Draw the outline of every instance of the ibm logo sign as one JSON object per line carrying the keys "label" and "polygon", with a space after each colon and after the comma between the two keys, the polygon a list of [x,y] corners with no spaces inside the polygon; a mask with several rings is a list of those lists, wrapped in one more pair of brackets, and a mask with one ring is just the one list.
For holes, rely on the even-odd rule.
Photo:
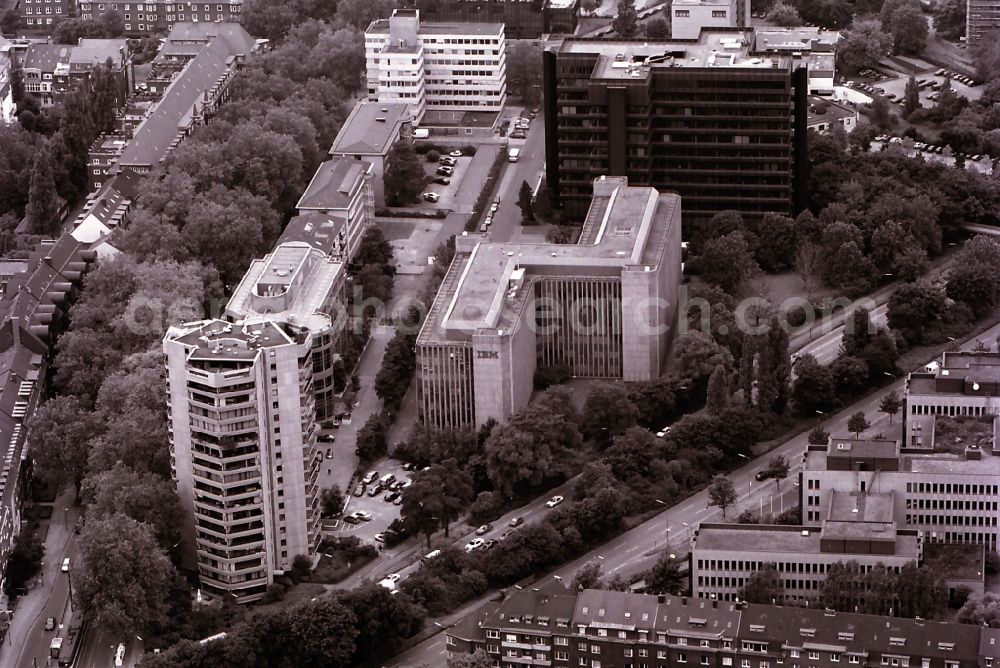
{"label": "ibm logo sign", "polygon": [[498,351],[480,350],[477,353],[477,359],[498,359],[499,355]]}

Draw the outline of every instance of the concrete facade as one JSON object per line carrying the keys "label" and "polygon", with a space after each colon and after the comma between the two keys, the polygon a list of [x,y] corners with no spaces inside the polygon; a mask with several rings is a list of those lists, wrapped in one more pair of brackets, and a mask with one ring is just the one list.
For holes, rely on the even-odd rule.
{"label": "concrete facade", "polygon": [[968,0],[967,7],[967,28],[966,32],[967,42],[971,48],[986,40],[991,32],[1000,29],[1000,0]]}
{"label": "concrete facade", "polygon": [[702,29],[736,28],[743,29],[750,27],[750,0],[673,0],[670,5],[671,17],[671,39],[697,40]]}
{"label": "concrete facade", "polygon": [[296,206],[299,214],[318,213],[340,223],[339,246],[338,256],[349,259],[356,253],[365,230],[375,223],[374,167],[372,163],[353,158],[337,157],[320,165]]}
{"label": "concrete facade", "polygon": [[172,30],[175,24],[184,22],[205,23],[239,22],[242,9],[242,0],[213,0],[209,2],[197,2],[174,0],[144,0],[140,2],[95,2],[91,0],[78,0],[78,11],[81,18],[87,19],[96,18],[108,10],[117,12],[123,18],[126,35],[130,37],[142,37],[161,32]]}
{"label": "concrete facade", "polygon": [[680,197],[647,188],[629,187],[626,178],[601,178],[594,181],[594,201],[578,244],[495,244],[476,234],[456,238],[456,253],[417,340],[418,411],[423,422],[439,426],[477,425],[491,418],[501,421],[527,404],[533,388],[533,377],[537,366],[567,365],[575,376],[643,381],[659,378],[677,315],[677,292],[680,279]]}
{"label": "concrete facade", "polygon": [[477,111],[500,112],[506,100],[506,41],[503,23],[451,23],[421,22],[419,11],[414,9],[396,9],[390,18],[373,21],[365,32],[366,65],[369,99],[380,102],[407,103],[414,121],[421,122],[425,110],[453,112]]}
{"label": "concrete facade", "polygon": [[276,575],[289,571],[296,556],[314,557],[319,543],[319,501],[316,483],[322,459],[316,448],[310,331],[274,321],[233,323],[217,320],[206,320],[169,328],[162,345],[166,358],[172,470],[185,519],[181,535],[187,558],[196,562],[203,590],[216,595],[232,594],[242,603],[261,599]]}
{"label": "concrete facade", "polygon": [[354,107],[342,126],[329,151],[330,156],[354,159],[369,164],[374,206],[385,207],[384,176],[389,164],[389,154],[397,141],[413,141],[413,118],[409,104],[403,101],[396,102],[382,101],[360,101]]}

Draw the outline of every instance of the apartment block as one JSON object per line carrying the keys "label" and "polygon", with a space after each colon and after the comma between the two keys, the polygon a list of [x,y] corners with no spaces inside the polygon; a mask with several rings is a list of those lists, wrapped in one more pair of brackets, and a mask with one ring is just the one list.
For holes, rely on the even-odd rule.
{"label": "apartment block", "polygon": [[13,5],[17,10],[25,26],[29,28],[50,27],[62,19],[72,16],[74,5],[74,0],[21,0]]}
{"label": "apartment block", "polygon": [[839,127],[846,133],[852,132],[857,126],[859,122],[859,112],[851,106],[816,96],[809,96],[808,128],[822,134],[832,132]]}
{"label": "apartment block", "polygon": [[670,5],[671,21],[671,40],[697,40],[702,30],[707,30],[731,28],[745,29],[750,27],[750,0],[673,0]]}
{"label": "apartment block", "polygon": [[181,531],[188,558],[196,561],[202,589],[216,595],[233,594],[241,603],[260,599],[277,575],[289,570],[296,555],[315,556],[320,538],[318,489],[316,483],[322,458],[316,448],[317,429],[314,418],[312,334],[307,328],[271,320],[232,323],[219,320],[207,320],[170,327],[162,344],[166,359],[172,470],[185,518]]}
{"label": "apartment block", "polygon": [[808,68],[809,94],[829,96],[833,95],[836,66],[836,49],[841,37],[840,32],[814,27],[803,26],[787,28],[785,27],[754,27],[752,48],[754,54],[762,57],[782,56],[792,59],[793,68],[804,66]]}
{"label": "apartment block", "polygon": [[627,176],[631,184],[678,192],[684,199],[685,223],[701,224],[717,212],[733,208],[752,220],[768,212],[787,214],[800,210],[806,155],[808,70],[784,56],[762,57],[751,53],[750,31],[702,31],[698,39],[652,42],[597,39],[568,39],[544,52],[546,170],[548,183],[558,195],[568,218],[582,219],[589,207],[591,180],[600,175]]}
{"label": "apartment block", "polygon": [[415,0],[411,3],[427,21],[438,22],[485,23],[504,23],[507,38],[513,39],[536,39],[546,34],[572,34],[576,31],[579,0],[546,0],[542,2],[526,2],[522,0]]}
{"label": "apartment block", "polygon": [[0,35],[0,125],[12,123],[16,109],[13,99],[13,94],[11,76],[14,50],[11,42]]}
{"label": "apartment block", "polygon": [[711,668],[770,668],[775,665],[790,668],[836,668],[840,665],[901,668],[991,668],[998,659],[1000,630],[959,624],[737,602],[592,590],[569,592],[560,582],[549,580],[537,586],[513,591],[501,601],[488,604],[447,631],[448,656],[485,650],[500,668],[535,666],[606,668],[673,668],[690,665]]}
{"label": "apartment block", "polygon": [[343,352],[347,318],[346,307],[346,270],[341,262],[304,242],[285,242],[278,245],[265,258],[254,261],[235,290],[226,308],[226,317],[237,322],[265,320],[283,322],[310,333],[312,348],[312,382],[316,419],[321,422],[333,419],[335,413],[334,388],[335,363]]}
{"label": "apartment block", "polygon": [[966,34],[967,42],[971,48],[991,38],[989,33],[1000,29],[1000,0],[968,0],[967,5]]}
{"label": "apartment block", "polygon": [[575,376],[643,381],[659,377],[677,316],[677,292],[680,279],[680,197],[650,188],[630,186],[625,178],[602,177],[593,183],[594,198],[577,245],[538,243],[492,243],[478,235],[457,237],[456,253],[417,339],[417,402],[421,421],[440,427],[482,424],[491,418],[501,421],[528,404],[536,367],[567,364]]}
{"label": "apartment block", "polygon": [[[398,141],[410,142],[413,138],[413,119],[409,104],[372,101],[360,101],[354,107],[335,138],[329,152],[332,158],[346,158],[366,163],[370,166],[371,184],[374,206],[382,207],[386,205],[384,190],[384,178],[389,162],[389,153]],[[299,213],[310,211],[324,211],[322,207],[310,206],[310,201],[303,196],[304,201],[300,201]]]}
{"label": "apartment block", "polygon": [[786,600],[806,600],[818,597],[831,566],[839,562],[857,561],[865,571],[881,563],[891,572],[898,573],[905,564],[922,560],[922,542],[918,532],[899,529],[892,519],[892,495],[836,493],[832,494],[830,507],[821,524],[801,526],[701,523],[692,542],[691,559],[692,592],[696,597],[732,600],[738,597],[740,589],[753,574],[767,564],[774,564],[782,578]]}
{"label": "apartment block", "polygon": [[300,214],[316,213],[326,217],[338,224],[337,256],[347,259],[352,258],[359,246],[361,238],[367,228],[374,224],[374,211],[375,207],[373,165],[359,159],[338,157],[321,164],[295,207]]}
{"label": "apartment block", "polygon": [[930,447],[929,433],[937,416],[956,417],[968,416],[977,417],[988,417],[1000,415],[1000,402],[996,401],[1000,394],[1000,353],[978,352],[945,352],[940,363],[934,361],[923,371],[909,374],[907,382],[906,395],[906,447],[913,448]]}
{"label": "apartment block", "polygon": [[238,22],[241,16],[242,0],[214,0],[210,2],[180,2],[173,0],[144,0],[140,2],[96,2],[92,0],[78,0],[78,14],[85,19],[96,18],[107,11],[117,12],[123,20],[127,37],[138,38],[172,30],[176,24],[185,22],[204,23]]}
{"label": "apartment block", "polygon": [[458,121],[464,112],[499,112],[503,107],[506,97],[506,43],[504,23],[483,23],[431,22],[421,21],[419,9],[396,9],[390,18],[373,21],[365,33],[366,69],[369,99],[381,102],[404,103],[408,105],[412,118],[418,123],[423,121],[425,112],[434,112],[442,118]]}
{"label": "apartment block", "polygon": [[90,191],[100,188],[107,179],[118,159],[125,150],[131,135],[122,133],[107,133],[99,136],[91,146],[88,152],[88,182]]}
{"label": "apartment block", "polygon": [[95,39],[81,38],[77,46],[68,45],[33,43],[28,46],[21,63],[25,91],[37,97],[43,107],[50,107],[56,104],[62,94],[79,84],[89,81],[92,71],[99,65],[105,65],[109,60],[119,82],[118,100],[122,105],[133,80],[132,68],[126,39]]}

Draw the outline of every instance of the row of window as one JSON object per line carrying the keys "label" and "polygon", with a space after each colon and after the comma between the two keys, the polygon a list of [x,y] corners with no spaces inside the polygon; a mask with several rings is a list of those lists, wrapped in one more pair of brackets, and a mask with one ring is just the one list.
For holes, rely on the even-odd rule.
{"label": "row of window", "polygon": [[[974,495],[984,496],[985,495],[997,495],[1000,491],[1000,486],[996,485],[969,484],[955,483],[935,483],[915,482],[906,484],[906,491],[910,493],[914,492],[918,493],[941,494]],[[996,503],[993,503],[993,510],[997,509]]]}
{"label": "row of window", "polygon": [[911,414],[916,415],[932,415],[961,416],[968,415],[975,416],[992,415],[997,414],[987,406],[945,405],[911,404]]}

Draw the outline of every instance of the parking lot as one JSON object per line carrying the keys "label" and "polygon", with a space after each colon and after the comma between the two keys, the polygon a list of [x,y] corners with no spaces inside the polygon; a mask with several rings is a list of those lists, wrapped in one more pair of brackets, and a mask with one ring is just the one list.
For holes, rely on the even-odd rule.
{"label": "parking lot", "polygon": [[[920,89],[919,96],[922,108],[934,107],[941,83],[948,82],[955,93],[973,101],[981,96],[981,87],[974,82],[970,84],[958,79],[956,73],[941,69],[936,69],[914,75],[918,83],[925,82]],[[883,95],[892,103],[901,105],[905,97],[905,90],[909,77],[901,76],[890,78],[880,74],[876,76],[863,77],[858,80],[848,82],[848,87],[870,96]]]}
{"label": "parking lot", "polygon": [[[460,189],[468,167],[474,157],[464,156],[455,157],[454,175],[447,177],[451,182],[447,185],[431,182],[425,188],[423,193],[436,193],[441,198],[436,202],[430,202],[421,197],[420,203],[416,208],[437,209],[454,209],[453,201],[456,194]],[[425,171],[431,179],[443,178],[435,172],[443,165],[439,162],[429,162],[422,156],[425,160],[424,165]]]}
{"label": "parking lot", "polygon": [[[341,520],[326,525],[338,534],[357,536],[364,541],[373,542],[375,535],[384,531],[392,521],[399,517],[400,507],[383,499],[389,490],[383,490],[373,497],[368,494],[373,489],[373,485],[366,485],[362,497],[355,496],[356,489],[347,490],[350,496],[343,516],[361,511],[369,513],[373,518],[369,521],[362,521],[356,524],[350,524]],[[411,480],[412,474],[403,470],[403,462],[390,459],[381,464],[376,472],[379,478],[392,472],[398,482]]]}

